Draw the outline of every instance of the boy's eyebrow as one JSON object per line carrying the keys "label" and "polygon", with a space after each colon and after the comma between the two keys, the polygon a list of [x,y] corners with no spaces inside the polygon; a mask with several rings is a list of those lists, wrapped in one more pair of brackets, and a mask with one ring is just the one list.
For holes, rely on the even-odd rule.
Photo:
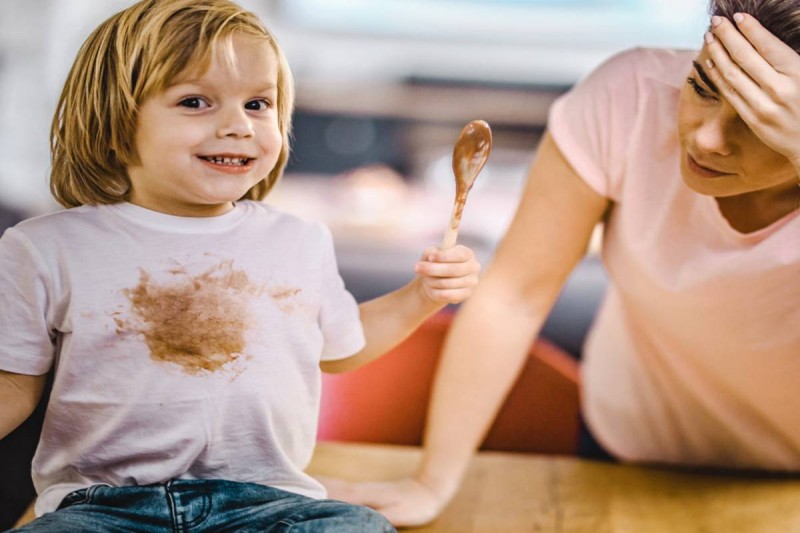
{"label": "boy's eyebrow", "polygon": [[719,94],[719,90],[711,80],[705,72],[697,61],[692,61],[694,68],[698,75],[705,84],[715,93]]}

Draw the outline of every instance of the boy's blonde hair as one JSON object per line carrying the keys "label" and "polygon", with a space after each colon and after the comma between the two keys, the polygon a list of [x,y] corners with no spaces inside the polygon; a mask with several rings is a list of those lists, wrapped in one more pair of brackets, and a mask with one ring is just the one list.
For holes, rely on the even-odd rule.
{"label": "boy's blonde hair", "polygon": [[135,140],[139,106],[144,100],[168,87],[178,75],[188,69],[206,70],[220,43],[231,50],[231,37],[237,33],[262,38],[272,46],[278,61],[278,122],[282,137],[282,146],[276,165],[268,175],[245,194],[243,198],[262,200],[282,174],[289,155],[289,138],[294,97],[292,74],[285,58],[275,39],[255,15],[227,0],[143,0],[105,20],[89,37],[81,48],[66,81],[57,106],[51,129],[51,150],[52,166],[50,188],[55,199],[66,208],[88,204],[110,204],[128,200],[131,184],[126,168],[139,163]]}

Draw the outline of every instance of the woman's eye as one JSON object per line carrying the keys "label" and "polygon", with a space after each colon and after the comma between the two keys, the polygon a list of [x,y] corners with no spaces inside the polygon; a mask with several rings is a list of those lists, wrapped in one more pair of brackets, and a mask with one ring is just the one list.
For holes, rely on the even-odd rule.
{"label": "woman's eye", "polygon": [[255,111],[263,111],[268,109],[271,107],[271,103],[266,99],[257,99],[249,101],[245,105],[245,109]]}
{"label": "woman's eye", "polygon": [[209,103],[203,98],[199,97],[189,97],[181,100],[179,103],[180,106],[195,109],[201,109],[209,107]]}
{"label": "woman's eye", "polygon": [[687,81],[697,95],[704,99],[716,99],[715,95],[708,91],[699,84],[695,78],[689,77]]}

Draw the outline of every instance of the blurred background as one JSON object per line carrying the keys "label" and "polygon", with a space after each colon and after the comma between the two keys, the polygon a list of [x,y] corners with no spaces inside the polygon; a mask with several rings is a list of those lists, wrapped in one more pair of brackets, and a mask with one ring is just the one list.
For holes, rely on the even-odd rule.
{"label": "blurred background", "polygon": [[[413,264],[425,247],[439,243],[449,217],[455,189],[451,166],[452,145],[462,127],[472,119],[485,119],[493,128],[494,146],[489,162],[470,193],[459,241],[472,246],[486,265],[515,210],[525,173],[545,124],[550,103],[611,54],[636,45],[698,49],[707,21],[706,0],[389,0],[240,0],[240,4],[260,15],[282,45],[296,76],[297,93],[293,153],[286,175],[267,201],[293,213],[327,222],[334,234],[340,268],[348,287],[360,301],[396,288],[411,278]],[[0,17],[0,203],[13,213],[6,221],[58,210],[48,191],[48,130],[58,94],[79,46],[98,23],[133,2],[129,0],[1,0]],[[603,273],[598,261],[590,255],[569,284],[602,289]],[[581,313],[565,302],[554,313]],[[567,338],[561,344],[577,350]]]}

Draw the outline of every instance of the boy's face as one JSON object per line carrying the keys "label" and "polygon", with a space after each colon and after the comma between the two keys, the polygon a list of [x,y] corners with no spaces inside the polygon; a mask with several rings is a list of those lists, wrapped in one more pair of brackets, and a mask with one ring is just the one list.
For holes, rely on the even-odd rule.
{"label": "boy's face", "polygon": [[223,214],[232,208],[232,203],[267,176],[276,164],[282,144],[282,136],[278,124],[278,63],[275,53],[268,43],[249,36],[235,35],[231,42],[236,65],[232,66],[225,56],[225,47],[221,45],[205,73],[183,73],[171,86],[147,99],[141,104],[135,141],[141,164],[127,167],[132,185],[131,202],[146,208],[178,216],[213,216]]}

